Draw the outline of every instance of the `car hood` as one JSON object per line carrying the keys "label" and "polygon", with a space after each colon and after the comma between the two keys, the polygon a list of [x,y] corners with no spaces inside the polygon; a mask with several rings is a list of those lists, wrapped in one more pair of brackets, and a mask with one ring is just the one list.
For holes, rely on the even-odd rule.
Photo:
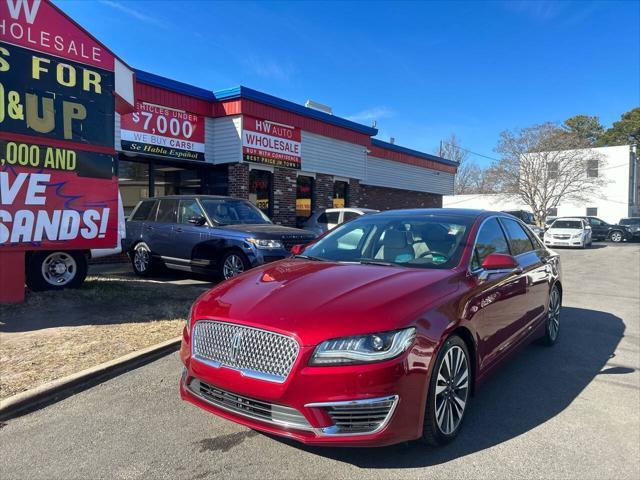
{"label": "car hood", "polygon": [[289,259],[256,268],[223,283],[203,295],[194,306],[193,317],[225,320],[294,335],[304,345],[314,345],[326,339],[403,328],[423,314],[427,306],[458,289],[458,277],[454,271],[340,263],[294,259]]}
{"label": "car hood", "polygon": [[557,229],[549,229],[548,228],[547,233],[553,234],[568,235],[574,235],[585,232],[581,229],[565,229],[559,228]]}
{"label": "car hood", "polygon": [[309,232],[301,229],[273,224],[240,224],[236,225],[228,225],[217,227],[226,230],[236,231],[242,233],[260,234],[260,236],[268,237],[273,236],[280,237],[284,235],[289,236],[293,236],[298,235],[313,238],[313,235]]}

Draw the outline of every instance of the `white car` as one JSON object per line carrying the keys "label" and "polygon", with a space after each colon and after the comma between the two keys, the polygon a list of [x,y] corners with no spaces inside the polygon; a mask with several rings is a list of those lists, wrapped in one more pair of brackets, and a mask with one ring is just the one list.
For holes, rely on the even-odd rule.
{"label": "white car", "polygon": [[347,207],[343,208],[331,208],[317,211],[306,220],[302,226],[303,229],[313,232],[316,235],[320,235],[327,231],[332,229],[340,224],[363,215],[380,212],[378,210],[354,207]]}
{"label": "white car", "polygon": [[580,218],[556,218],[544,234],[544,243],[546,246],[557,247],[563,246],[584,248],[592,244],[592,230],[588,222]]}

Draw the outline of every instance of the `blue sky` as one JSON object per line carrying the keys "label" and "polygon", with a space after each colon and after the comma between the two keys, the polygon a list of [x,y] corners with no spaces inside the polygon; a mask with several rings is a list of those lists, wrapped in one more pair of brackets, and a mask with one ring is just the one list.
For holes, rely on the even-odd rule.
{"label": "blue sky", "polygon": [[[300,103],[309,98],[332,106],[335,114],[369,125],[376,119],[382,141],[394,137],[399,145],[434,152],[440,140],[455,132],[466,148],[492,157],[500,131],[547,121],[561,121],[578,113],[598,115],[606,127],[619,118],[620,114],[640,105],[640,1],[615,2],[523,1],[495,2],[306,2],[116,1],[106,0],[84,1],[55,0],[58,5],[132,66],[215,91],[240,84]],[[482,165],[490,161],[478,156],[472,158]]]}

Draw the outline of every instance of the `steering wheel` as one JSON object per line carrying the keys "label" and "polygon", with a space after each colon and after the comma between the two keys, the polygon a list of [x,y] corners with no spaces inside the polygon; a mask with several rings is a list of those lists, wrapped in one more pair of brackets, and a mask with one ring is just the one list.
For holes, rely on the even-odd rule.
{"label": "steering wheel", "polygon": [[427,256],[440,256],[444,258],[445,258],[445,262],[449,260],[450,257],[446,254],[442,252],[436,251],[426,251],[428,252],[424,252],[417,257],[418,259],[423,258]]}

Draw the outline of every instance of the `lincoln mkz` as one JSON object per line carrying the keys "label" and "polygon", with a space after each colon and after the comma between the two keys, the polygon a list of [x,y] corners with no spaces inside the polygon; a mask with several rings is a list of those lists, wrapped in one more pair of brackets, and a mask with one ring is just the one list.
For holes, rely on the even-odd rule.
{"label": "lincoln mkz", "polygon": [[254,429],[315,445],[378,446],[419,439],[433,445],[442,445],[457,436],[475,390],[488,375],[534,338],[549,346],[558,340],[562,292],[559,256],[547,248],[519,219],[503,213],[453,209],[393,210],[364,216],[339,226],[305,247],[295,246],[293,257],[255,268],[224,282],[202,295],[194,304],[184,332],[180,354],[184,367],[180,382],[181,398],[207,411]]}

